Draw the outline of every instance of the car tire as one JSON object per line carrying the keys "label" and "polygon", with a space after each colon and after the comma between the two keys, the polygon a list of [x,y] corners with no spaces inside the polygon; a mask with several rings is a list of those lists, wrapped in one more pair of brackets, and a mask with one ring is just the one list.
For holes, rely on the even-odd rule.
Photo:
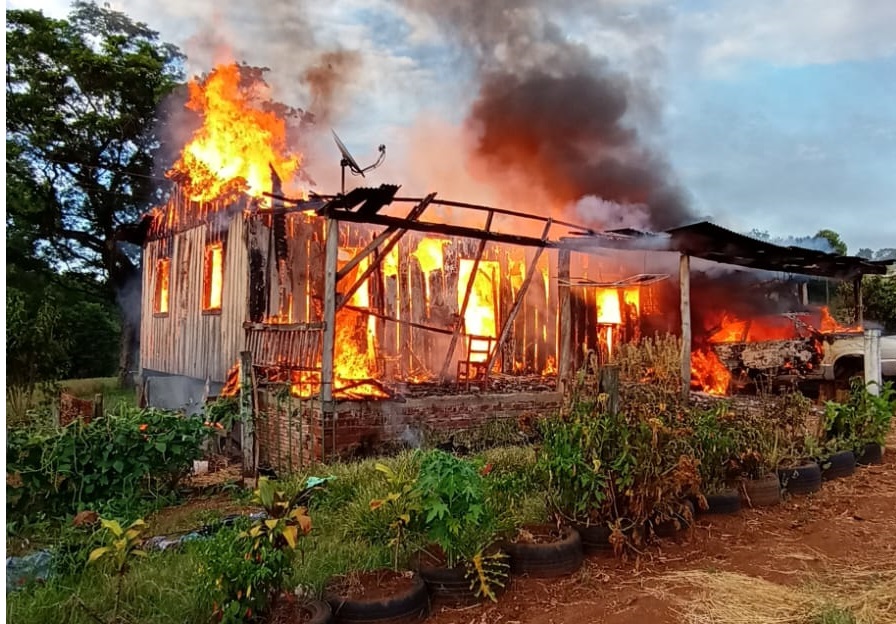
{"label": "car tire", "polygon": [[739,492],[733,489],[729,489],[715,494],[705,496],[707,505],[707,509],[703,513],[707,515],[734,514],[741,510],[741,501]]}
{"label": "car tire", "polygon": [[760,479],[749,479],[745,481],[744,492],[747,504],[752,508],[778,505],[781,501],[781,484],[777,475],[770,474]]}
{"label": "car tire", "polygon": [[832,455],[820,464],[822,468],[822,479],[829,480],[850,476],[855,473],[856,465],[856,459],[853,451],[842,451]]}
{"label": "car tire", "polygon": [[581,537],[575,527],[562,527],[562,537],[557,541],[549,543],[517,543],[509,542],[503,545],[502,549],[509,555],[511,572],[515,574],[526,574],[531,577],[540,578],[551,578],[569,575],[575,572],[582,566],[584,559]]}
{"label": "car tire", "polygon": [[865,445],[859,455],[857,455],[856,460],[857,465],[865,466],[872,465],[879,465],[883,463],[883,449],[882,445],[875,443],[871,443]]}
{"label": "car tire", "polygon": [[777,472],[782,488],[790,494],[797,495],[807,494],[816,492],[821,489],[821,469],[817,463],[813,462],[809,462],[804,464],[790,468],[779,468]]}

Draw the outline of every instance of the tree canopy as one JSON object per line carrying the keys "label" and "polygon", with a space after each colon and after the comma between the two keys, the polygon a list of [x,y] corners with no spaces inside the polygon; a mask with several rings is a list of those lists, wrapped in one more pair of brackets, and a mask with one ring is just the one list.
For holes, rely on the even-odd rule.
{"label": "tree canopy", "polygon": [[[160,102],[182,82],[182,56],[175,46],[160,41],[156,32],[118,12],[89,3],[76,2],[67,20],[54,19],[34,10],[7,10],[7,226],[8,264],[13,264],[13,280],[33,272],[66,273],[68,286],[82,286],[95,297],[104,288],[119,295],[139,284],[139,249],[125,244],[140,214],[161,199],[163,188],[154,174],[160,170],[153,159],[160,147]],[[123,371],[133,367],[131,352],[136,340],[136,314],[123,314]]]}

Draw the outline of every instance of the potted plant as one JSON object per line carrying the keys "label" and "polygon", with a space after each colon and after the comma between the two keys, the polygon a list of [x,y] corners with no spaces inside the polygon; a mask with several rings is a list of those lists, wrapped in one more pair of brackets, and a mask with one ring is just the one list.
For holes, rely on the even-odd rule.
{"label": "potted plant", "polygon": [[884,384],[877,395],[868,392],[861,379],[855,379],[852,383],[848,400],[845,404],[828,401],[825,407],[824,432],[830,439],[839,441],[840,445],[854,452],[857,464],[882,463],[882,448],[896,408],[896,394],[891,383]]}
{"label": "potted plant", "polygon": [[737,468],[737,444],[733,429],[725,419],[727,415],[725,407],[715,409],[696,411],[693,418],[694,437],[697,455],[700,461],[700,475],[704,494],[701,503],[701,511],[711,514],[735,513],[741,509],[740,495],[737,489],[731,485],[739,479]]}
{"label": "potted plant", "polygon": [[333,611],[337,622],[389,622],[393,624],[411,623],[423,620],[429,614],[429,599],[426,586],[419,574],[409,569],[407,564],[414,536],[412,527],[419,510],[419,501],[414,478],[396,472],[384,464],[377,464],[376,469],[384,478],[388,493],[383,497],[371,500],[366,511],[365,523],[376,528],[366,537],[372,541],[384,540],[391,553],[391,567],[356,571],[333,577],[327,584],[325,590],[326,599]]}
{"label": "potted plant", "polygon": [[546,477],[549,507],[558,519],[575,527],[580,534],[585,552],[594,552],[610,550],[611,501],[609,495],[609,466],[601,460],[611,423],[600,414],[598,405],[591,401],[580,400],[569,411],[567,417],[544,420],[541,424],[542,444],[538,457],[538,468]]}
{"label": "potted plant", "polygon": [[301,539],[311,531],[312,524],[305,507],[301,506],[274,482],[262,477],[253,496],[253,503],[262,507],[265,513],[260,517],[234,531],[221,531],[212,539],[202,544],[205,579],[204,592],[212,601],[213,616],[217,622],[243,622],[266,618],[281,622],[325,624],[330,621],[330,607],[319,600],[297,600],[295,596],[286,590]]}
{"label": "potted plant", "polygon": [[772,506],[781,503],[781,483],[775,471],[774,458],[776,454],[775,442],[776,438],[773,424],[761,416],[747,417],[741,419],[735,431],[738,454],[737,461],[743,480],[743,491],[746,502],[752,507]]}
{"label": "potted plant", "polygon": [[801,439],[786,439],[779,430],[776,434],[776,448],[779,449],[774,458],[778,476],[783,490],[791,494],[799,495],[813,493],[821,489],[822,478],[821,467],[815,459],[822,453],[817,439],[813,434],[805,432]]}
{"label": "potted plant", "polygon": [[428,452],[422,462],[419,477],[415,486],[419,507],[419,528],[429,545],[417,553],[417,569],[435,599],[445,603],[464,604],[484,598],[496,601],[498,592],[504,587],[507,574],[506,554],[493,547],[499,528],[499,515],[488,497],[485,479],[490,467],[461,459],[441,450]]}

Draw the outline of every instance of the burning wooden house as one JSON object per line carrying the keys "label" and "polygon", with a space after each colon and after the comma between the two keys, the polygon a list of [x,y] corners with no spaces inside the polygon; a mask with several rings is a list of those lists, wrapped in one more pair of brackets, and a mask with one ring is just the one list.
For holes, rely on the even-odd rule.
{"label": "burning wooden house", "polygon": [[[655,235],[632,231],[595,232],[583,226],[549,216],[425,197],[399,197],[397,186],[385,185],[326,196],[284,190],[279,180],[295,173],[299,160],[287,154],[282,122],[266,113],[226,110],[229,119],[265,127],[264,141],[233,142],[233,129],[215,125],[216,108],[239,106],[238,96],[222,102],[212,96],[213,79],[197,97],[207,122],[186,148],[172,175],[178,183],[168,202],[146,218],[140,364],[142,378],[180,377],[210,386],[210,394],[234,392],[242,383],[251,388],[257,416],[254,424],[261,463],[287,469],[313,459],[345,455],[392,441],[416,439],[427,430],[458,431],[494,419],[516,419],[557,409],[564,387],[589,349],[608,361],[617,345],[659,332],[683,334],[682,373],[686,388],[692,379],[689,256],[766,270],[852,278],[865,272],[881,272],[873,263],[816,252],[751,247],[735,234],[705,223]],[[667,269],[669,255],[682,257],[673,272]],[[223,91],[233,77],[222,72]]]}

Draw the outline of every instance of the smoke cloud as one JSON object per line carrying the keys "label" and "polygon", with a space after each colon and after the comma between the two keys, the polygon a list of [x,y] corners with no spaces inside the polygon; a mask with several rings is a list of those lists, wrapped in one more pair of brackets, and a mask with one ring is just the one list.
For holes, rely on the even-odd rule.
{"label": "smoke cloud", "polygon": [[[438,3],[410,0],[407,6],[430,17],[474,64],[480,87],[464,122],[476,139],[471,157],[480,173],[500,180],[510,172],[520,174],[529,188],[540,190],[550,196],[555,209],[573,213],[591,227],[605,227],[610,224],[642,224],[658,229],[682,224],[692,217],[684,191],[676,184],[668,163],[642,140],[634,125],[636,114],[658,117],[657,102],[648,84],[613,70],[607,60],[597,56],[583,44],[570,39],[558,23],[578,11],[601,11],[592,4],[573,2],[478,2],[474,0],[450,0]],[[588,196],[600,201],[581,201]]]}

